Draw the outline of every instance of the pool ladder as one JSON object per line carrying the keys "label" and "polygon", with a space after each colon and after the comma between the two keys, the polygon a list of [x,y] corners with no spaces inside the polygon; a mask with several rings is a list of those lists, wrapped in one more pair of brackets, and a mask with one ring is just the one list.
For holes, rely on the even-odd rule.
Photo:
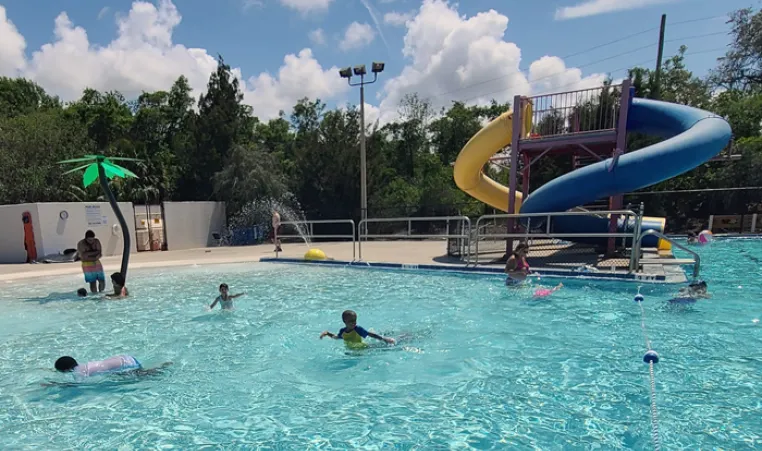
{"label": "pool ladder", "polygon": [[656,236],[668,242],[673,246],[678,248],[692,255],[693,259],[688,261],[676,259],[672,262],[668,260],[663,261],[659,260],[658,263],[663,265],[668,264],[682,265],[693,263],[693,272],[692,277],[694,281],[698,280],[700,272],[700,255],[694,251],[680,244],[658,231],[652,229],[648,229],[640,234],[636,243],[636,248],[632,251],[635,256],[635,268],[636,270],[640,268],[641,258],[640,252],[642,244],[642,240],[647,236],[652,235]]}

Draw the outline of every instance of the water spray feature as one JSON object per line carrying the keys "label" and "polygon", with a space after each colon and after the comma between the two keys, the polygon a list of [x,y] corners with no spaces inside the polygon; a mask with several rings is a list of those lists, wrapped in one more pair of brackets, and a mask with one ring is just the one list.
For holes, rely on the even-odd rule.
{"label": "water spray feature", "polygon": [[283,222],[292,222],[297,223],[285,225],[295,229],[306,246],[310,247],[309,230],[304,221],[306,220],[297,201],[293,200],[285,201],[268,198],[253,201],[247,204],[238,212],[229,218],[227,228],[221,235],[220,244],[225,246],[248,245],[259,243],[265,240],[272,228],[271,221],[273,211],[277,211],[281,216]]}

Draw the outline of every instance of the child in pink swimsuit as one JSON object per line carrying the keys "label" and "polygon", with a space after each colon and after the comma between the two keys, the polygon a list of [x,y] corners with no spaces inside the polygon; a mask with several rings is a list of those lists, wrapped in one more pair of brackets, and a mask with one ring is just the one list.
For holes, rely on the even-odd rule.
{"label": "child in pink swimsuit", "polygon": [[505,284],[511,286],[520,284],[526,280],[526,278],[530,271],[530,267],[526,259],[529,249],[526,243],[522,242],[516,247],[511,256],[506,263],[505,272],[507,275]]}

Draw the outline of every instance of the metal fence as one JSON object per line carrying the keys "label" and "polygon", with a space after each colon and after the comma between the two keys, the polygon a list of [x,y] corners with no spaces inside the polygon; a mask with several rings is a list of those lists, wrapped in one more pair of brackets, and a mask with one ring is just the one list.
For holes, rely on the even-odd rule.
{"label": "metal fence", "polygon": [[[353,260],[356,260],[356,230],[355,221],[350,219],[337,219],[335,220],[316,220],[288,221],[280,223],[283,226],[290,226],[298,232],[297,234],[284,234],[275,232],[275,238],[280,240],[287,239],[301,239],[308,243],[315,239],[332,240],[350,239],[352,243]],[[337,225],[339,224],[347,224],[351,226],[351,234],[340,234],[332,233],[314,234],[315,225]],[[278,257],[278,251],[275,256]]]}
{"label": "metal fence", "polygon": [[[421,239],[441,238],[448,239],[459,239],[464,240],[464,243],[468,244],[471,236],[471,220],[466,216],[437,216],[435,217],[412,217],[390,218],[370,218],[361,220],[359,224],[358,247],[358,251],[359,259],[362,260],[362,245],[363,239],[390,238]],[[406,223],[407,227],[405,232],[401,233],[398,232],[390,234],[376,233],[372,234],[368,233],[368,224],[375,224],[396,223]],[[444,233],[413,233],[414,228],[412,224],[422,222],[445,222],[445,228]],[[457,221],[456,229],[457,233],[450,233],[450,221]],[[466,264],[470,265],[470,246],[467,246]]]}
{"label": "metal fence", "polygon": [[532,105],[532,136],[549,137],[566,134],[608,130],[612,130],[616,128],[619,115],[621,92],[621,85],[588,89],[568,92],[539,95],[530,98]]}

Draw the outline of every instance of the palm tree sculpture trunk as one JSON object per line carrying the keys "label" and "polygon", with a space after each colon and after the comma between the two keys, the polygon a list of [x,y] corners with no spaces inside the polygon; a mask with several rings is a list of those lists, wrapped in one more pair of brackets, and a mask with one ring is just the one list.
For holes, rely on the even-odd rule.
{"label": "palm tree sculpture trunk", "polygon": [[135,158],[113,157],[109,158],[102,155],[86,155],[82,158],[59,161],[58,164],[83,163],[88,163],[63,173],[64,175],[79,171],[84,169],[83,180],[83,185],[85,189],[97,179],[103,191],[107,197],[122,230],[123,246],[122,258],[120,272],[124,280],[126,280],[131,246],[131,240],[128,226],[112,191],[109,186],[108,181],[115,177],[128,178],[138,178],[135,174],[128,169],[115,164],[110,160],[121,161],[141,161]]}
{"label": "palm tree sculpture trunk", "polygon": [[98,172],[100,185],[109,201],[110,205],[116,216],[122,231],[123,249],[120,272],[124,280],[126,280],[131,247],[131,240],[128,226],[115,197],[108,183],[108,179],[102,166],[99,163],[98,168]]}

